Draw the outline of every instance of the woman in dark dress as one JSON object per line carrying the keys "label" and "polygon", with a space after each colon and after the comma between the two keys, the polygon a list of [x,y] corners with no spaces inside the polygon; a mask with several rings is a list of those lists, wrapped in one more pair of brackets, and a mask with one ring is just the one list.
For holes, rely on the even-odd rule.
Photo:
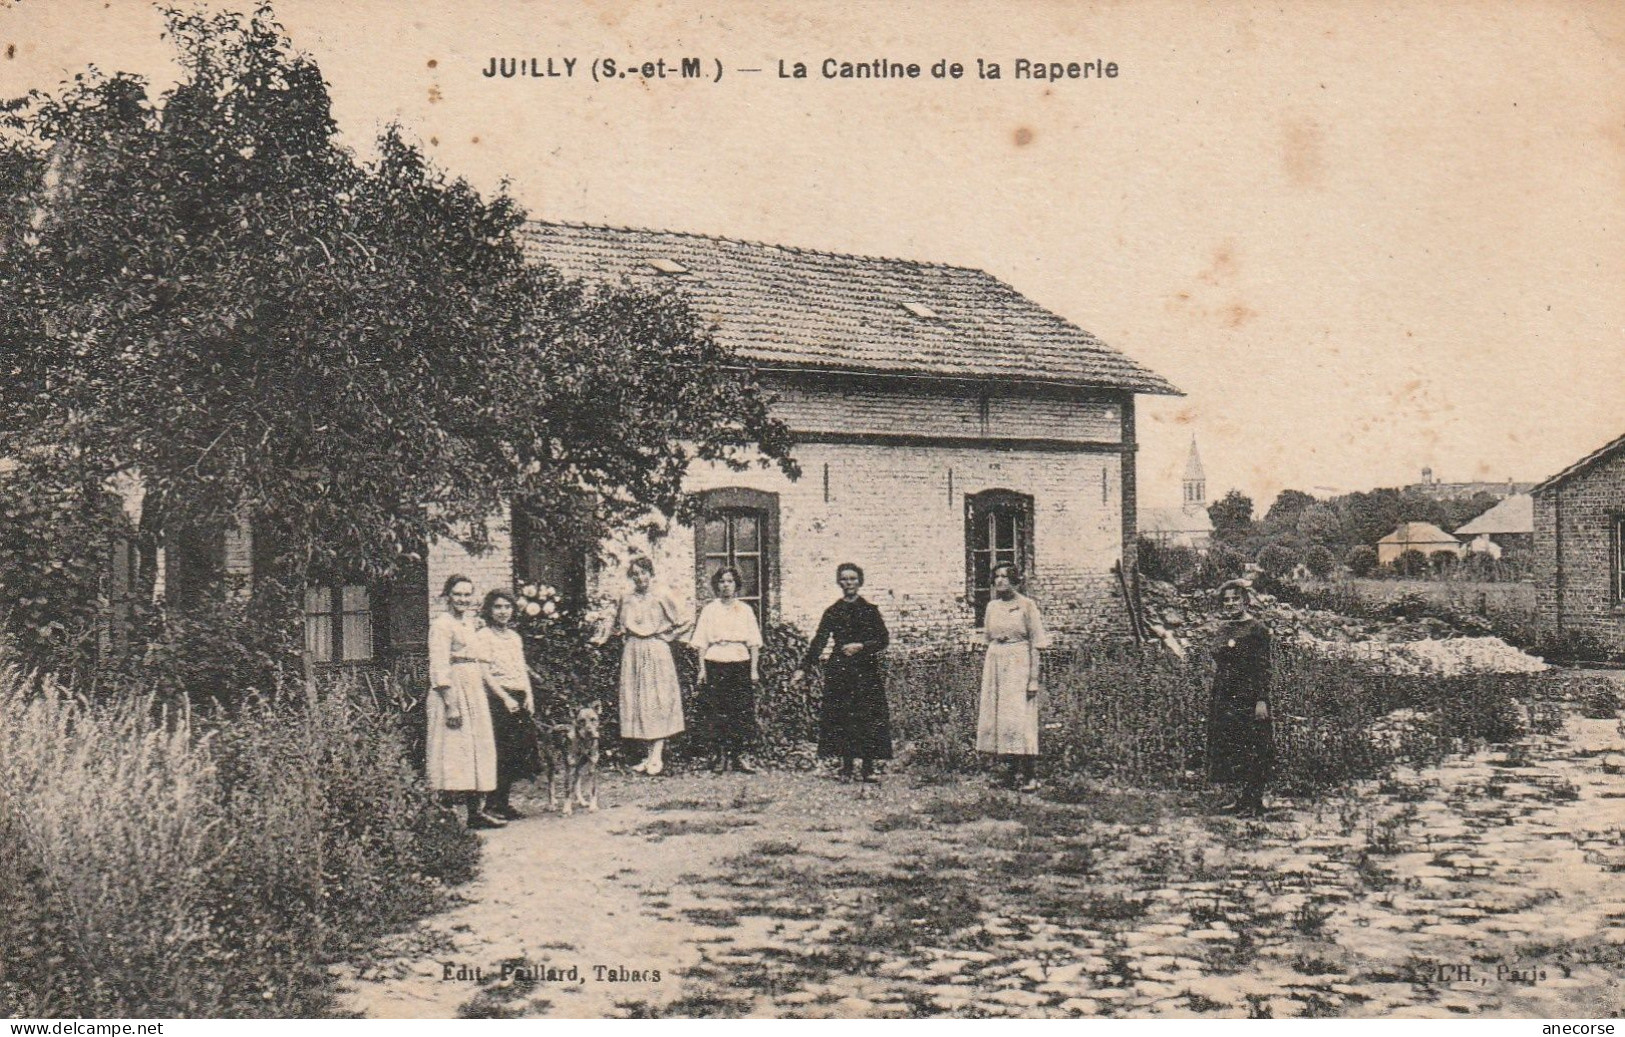
{"label": "woman in dark dress", "polygon": [[1268,630],[1250,613],[1251,589],[1247,581],[1233,580],[1221,585],[1220,592],[1225,621],[1214,642],[1212,652],[1215,663],[1208,728],[1208,755],[1210,776],[1214,783],[1236,788],[1236,798],[1224,808],[1248,817],[1263,814],[1263,791],[1273,764],[1273,743],[1268,699],[1271,674],[1271,639]]}
{"label": "woman in dark dress", "polygon": [[826,644],[834,647],[826,668],[820,723],[819,754],[842,759],[841,780],[852,780],[855,759],[862,759],[862,780],[874,782],[874,761],[892,758],[888,705],[878,655],[889,645],[889,635],[878,608],[858,594],[865,578],[861,567],[846,562],[837,568],[837,581],[843,596],[825,611],[800,668],[792,675],[792,682],[800,686],[806,671],[817,666]]}
{"label": "woman in dark dress", "polygon": [[515,781],[536,777],[540,768],[538,731],[535,726],[532,687],[521,636],[511,625],[517,608],[512,594],[498,589],[487,593],[480,614],[486,624],[479,634],[497,762],[496,788],[486,799],[486,809],[493,815],[509,822],[526,816],[514,807],[509,798]]}

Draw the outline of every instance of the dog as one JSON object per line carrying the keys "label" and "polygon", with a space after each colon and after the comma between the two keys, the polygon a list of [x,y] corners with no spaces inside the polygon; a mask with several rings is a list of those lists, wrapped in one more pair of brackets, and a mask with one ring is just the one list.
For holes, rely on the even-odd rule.
{"label": "dog", "polygon": [[562,813],[570,816],[577,804],[592,812],[598,811],[598,781],[601,729],[600,711],[597,704],[589,704],[575,710],[569,722],[540,726],[542,749],[546,771],[549,809],[558,809],[560,805],[557,779],[562,771],[564,778]]}

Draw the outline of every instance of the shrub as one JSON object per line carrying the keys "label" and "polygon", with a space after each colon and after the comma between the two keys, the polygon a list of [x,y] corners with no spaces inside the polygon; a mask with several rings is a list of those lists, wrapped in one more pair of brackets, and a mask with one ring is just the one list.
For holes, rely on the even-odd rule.
{"label": "shrub", "polygon": [[1269,575],[1278,578],[1284,578],[1299,562],[1298,554],[1289,548],[1277,543],[1272,543],[1264,546],[1260,551],[1257,558],[1258,565]]}
{"label": "shrub", "polygon": [[1227,545],[1215,544],[1200,559],[1197,567],[1181,589],[1214,589],[1228,580],[1241,577],[1248,559],[1242,553]]}
{"label": "shrub", "polygon": [[1336,558],[1326,546],[1317,544],[1310,547],[1305,554],[1304,563],[1312,575],[1320,579],[1324,579],[1330,576],[1335,572],[1337,565]]}
{"label": "shrub", "polygon": [[70,696],[51,681],[36,693],[12,671],[0,676],[0,957],[0,1011],[19,1016],[308,1016],[328,1010],[329,981],[322,966],[358,939],[439,908],[445,886],[472,876],[478,843],[438,809],[406,763],[394,716],[376,709],[347,680],[307,698],[265,696],[202,717],[187,708],[165,709],[152,697],[114,693],[97,703]]}
{"label": "shrub", "polygon": [[1371,575],[1377,567],[1377,553],[1375,548],[1365,544],[1359,544],[1351,548],[1345,558],[1345,564],[1353,575],[1357,577],[1365,577]]}
{"label": "shrub", "polygon": [[1394,571],[1402,577],[1415,578],[1426,576],[1430,570],[1428,558],[1422,551],[1414,549],[1407,549],[1394,561]]}
{"label": "shrub", "polygon": [[1178,584],[1184,581],[1198,569],[1201,559],[1197,552],[1188,547],[1176,545],[1166,545],[1142,536],[1137,544],[1137,559],[1140,572],[1149,578]]}

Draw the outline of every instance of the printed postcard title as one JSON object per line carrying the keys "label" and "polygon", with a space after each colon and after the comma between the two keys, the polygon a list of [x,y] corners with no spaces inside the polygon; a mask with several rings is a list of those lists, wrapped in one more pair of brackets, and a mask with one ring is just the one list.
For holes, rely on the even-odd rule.
{"label": "printed postcard title", "polygon": [[1055,60],[1022,57],[996,60],[979,56],[963,61],[943,57],[924,61],[907,61],[881,57],[858,60],[835,57],[800,59],[779,58],[759,65],[731,64],[718,57],[674,56],[579,57],[559,55],[505,56],[491,55],[482,62],[478,74],[491,80],[560,81],[589,80],[597,84],[624,81],[722,82],[749,79],[790,83],[817,81],[854,82],[903,82],[914,80],[956,82],[1078,82],[1116,79],[1122,74],[1118,62],[1098,57]]}

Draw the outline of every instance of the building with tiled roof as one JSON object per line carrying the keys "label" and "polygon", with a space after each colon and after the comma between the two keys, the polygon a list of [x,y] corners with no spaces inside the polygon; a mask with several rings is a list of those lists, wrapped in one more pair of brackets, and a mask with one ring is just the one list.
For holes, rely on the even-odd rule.
{"label": "building with tiled roof", "polygon": [[1407,552],[1416,551],[1430,557],[1439,552],[1459,556],[1463,553],[1463,543],[1436,525],[1428,522],[1403,522],[1391,532],[1377,541],[1378,564],[1391,565]]}
{"label": "building with tiled roof", "polygon": [[[745,597],[766,616],[810,631],[835,593],[834,566],[851,559],[867,569],[866,595],[879,606],[900,641],[957,639],[977,625],[994,563],[1014,562],[1027,573],[1027,589],[1059,632],[1086,633],[1127,626],[1113,570],[1132,552],[1136,522],[1134,404],[1138,394],[1178,394],[1170,382],[985,271],[934,263],[833,253],[684,233],[538,222],[521,232],[528,256],[573,278],[673,289],[774,395],[774,414],[791,427],[802,478],[792,482],[775,469],[736,470],[696,463],[687,476],[706,514],[693,530],[679,525],[646,546],[668,587],[698,604],[710,597],[709,577],[726,564],[743,573]],[[614,571],[599,589],[618,592],[624,579]]]}

